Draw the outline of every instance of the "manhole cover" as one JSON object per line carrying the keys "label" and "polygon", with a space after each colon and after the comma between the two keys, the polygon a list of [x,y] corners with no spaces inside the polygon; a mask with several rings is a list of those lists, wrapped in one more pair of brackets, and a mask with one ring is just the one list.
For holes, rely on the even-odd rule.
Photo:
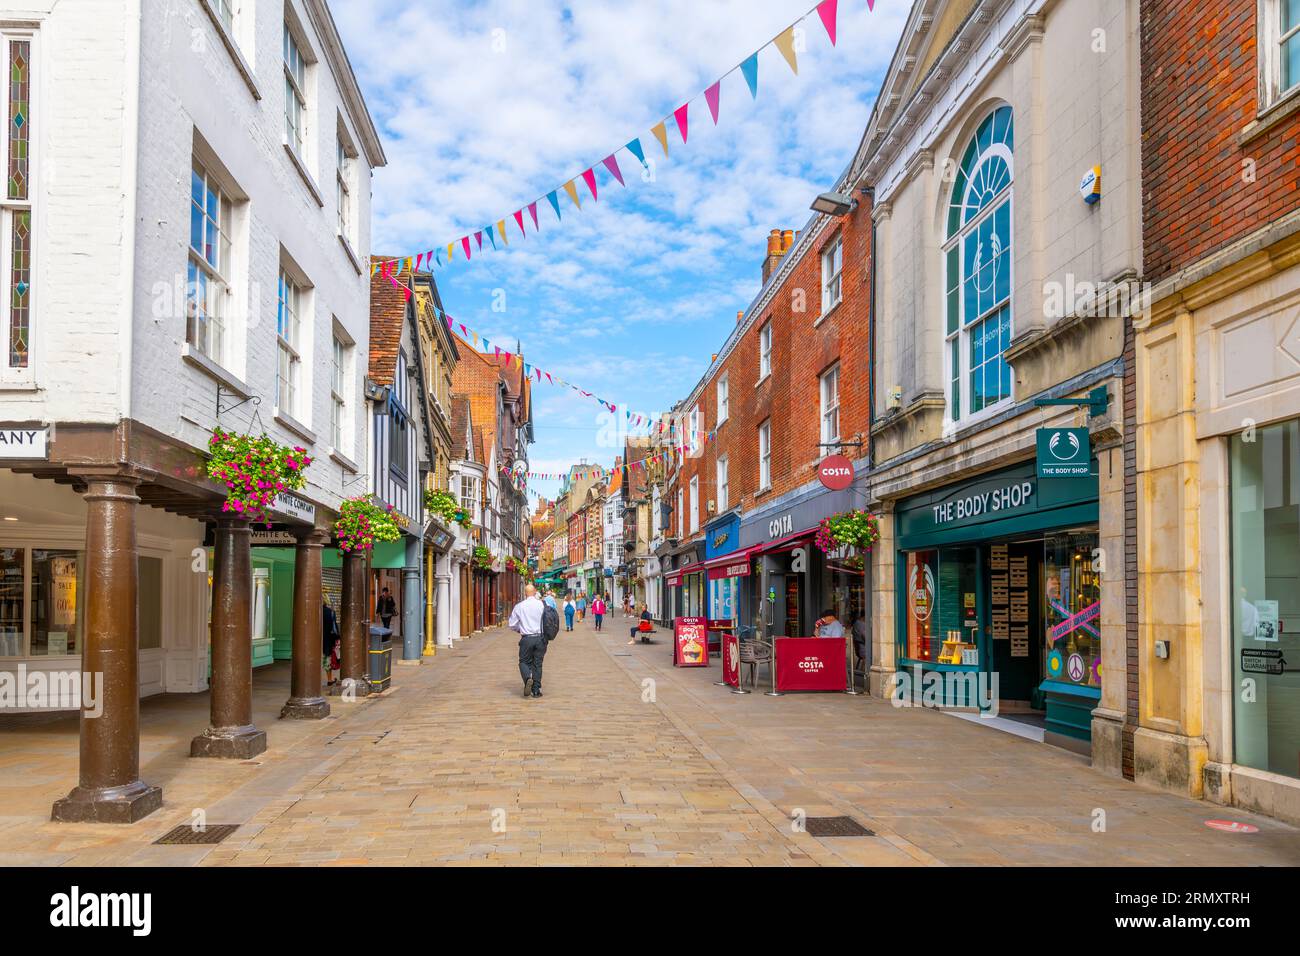
{"label": "manhole cover", "polygon": [[874,832],[864,827],[853,818],[846,816],[837,817],[808,817],[805,821],[805,829],[808,834],[817,837],[852,837],[875,836]]}
{"label": "manhole cover", "polygon": [[204,845],[220,843],[238,829],[239,825],[209,825],[202,829],[196,829],[190,825],[183,824],[176,827],[154,842],[158,845]]}

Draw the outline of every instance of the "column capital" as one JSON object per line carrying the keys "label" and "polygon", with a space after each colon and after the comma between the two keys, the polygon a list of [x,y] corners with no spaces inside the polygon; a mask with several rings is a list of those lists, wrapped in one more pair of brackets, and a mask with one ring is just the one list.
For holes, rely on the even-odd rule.
{"label": "column capital", "polygon": [[331,533],[325,529],[317,527],[310,528],[295,528],[292,533],[298,546],[307,547],[324,547],[328,545],[332,537]]}

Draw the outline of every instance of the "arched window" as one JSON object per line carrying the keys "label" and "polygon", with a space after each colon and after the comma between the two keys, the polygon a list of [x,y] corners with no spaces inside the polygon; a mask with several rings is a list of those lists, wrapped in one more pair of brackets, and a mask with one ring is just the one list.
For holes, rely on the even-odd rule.
{"label": "arched window", "polygon": [[945,271],[946,346],[948,370],[949,418],[956,423],[1011,398],[1011,375],[1003,355],[1011,340],[1011,188],[1013,176],[1013,125],[1011,108],[1003,106],[991,113],[978,127],[963,155],[950,196],[944,257]]}

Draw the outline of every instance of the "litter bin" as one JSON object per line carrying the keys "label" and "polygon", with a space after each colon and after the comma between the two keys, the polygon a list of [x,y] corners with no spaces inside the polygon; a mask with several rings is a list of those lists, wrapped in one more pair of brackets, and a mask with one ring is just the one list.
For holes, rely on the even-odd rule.
{"label": "litter bin", "polygon": [[392,630],[379,625],[371,625],[369,631],[368,679],[372,693],[382,692],[388,688],[391,681],[392,643]]}

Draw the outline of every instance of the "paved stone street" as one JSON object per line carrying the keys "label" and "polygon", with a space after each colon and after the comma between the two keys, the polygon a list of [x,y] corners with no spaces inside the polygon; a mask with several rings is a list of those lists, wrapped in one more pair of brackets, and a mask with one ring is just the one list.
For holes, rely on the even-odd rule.
{"label": "paved stone street", "polygon": [[[257,719],[270,735],[270,751],[251,762],[189,760],[187,740],[203,726],[207,695],[172,696],[143,703],[143,776],[164,787],[165,808],[133,827],[48,823],[49,806],[75,781],[76,719],[10,722],[0,732],[0,864],[478,864],[943,865],[966,864],[1175,865],[1300,865],[1300,831],[1266,818],[1151,791],[1103,776],[1068,752],[937,713],[896,709],[876,699],[838,695],[738,696],[714,685],[720,669],[673,670],[664,632],[655,645],[626,646],[626,626],[617,614],[603,635],[582,624],[551,645],[542,700],[521,699],[514,636],[499,630],[475,637],[420,667],[396,667],[392,690],[352,705],[335,701],[335,715],[320,723],[276,720],[288,680],[283,665],[257,672]],[[218,846],[156,846],[151,843],[200,808],[209,824],[240,823],[239,831]],[[820,838],[794,831],[790,818],[800,811],[809,816],[853,816],[876,836]],[[1218,816],[1255,823],[1261,832],[1238,836],[1207,829],[1202,822]],[[1097,809],[1105,811],[1106,832],[1092,832]]]}

